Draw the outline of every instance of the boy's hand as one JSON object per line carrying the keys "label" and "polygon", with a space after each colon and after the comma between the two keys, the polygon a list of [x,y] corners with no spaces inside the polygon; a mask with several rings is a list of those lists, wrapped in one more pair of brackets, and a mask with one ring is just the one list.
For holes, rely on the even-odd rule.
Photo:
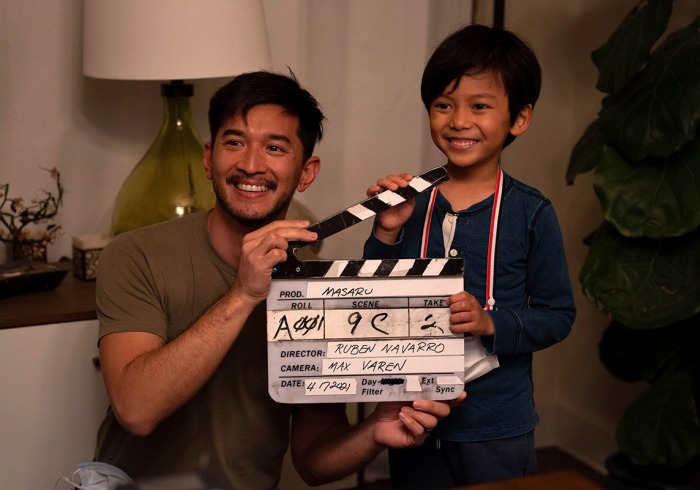
{"label": "boy's hand", "polygon": [[[375,236],[381,241],[388,244],[394,244],[403,225],[411,215],[415,206],[415,199],[411,199],[404,202],[377,214],[375,232]],[[370,197],[388,189],[394,191],[400,188],[407,187],[409,182],[413,177],[411,174],[404,173],[399,175],[389,175],[385,178],[379,179],[376,185],[368,187],[367,196]]]}
{"label": "boy's hand", "polygon": [[465,291],[449,296],[448,301],[450,308],[450,331],[455,332],[470,333],[477,336],[487,336],[494,335],[495,329],[490,315],[481,306],[474,296]]}

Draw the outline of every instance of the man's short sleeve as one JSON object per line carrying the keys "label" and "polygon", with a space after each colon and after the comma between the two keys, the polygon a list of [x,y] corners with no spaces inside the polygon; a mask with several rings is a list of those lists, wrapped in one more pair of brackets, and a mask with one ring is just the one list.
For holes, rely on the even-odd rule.
{"label": "man's short sleeve", "polygon": [[99,339],[108,333],[127,332],[146,332],[155,334],[167,341],[167,321],[149,263],[142,249],[128,233],[116,236],[101,253],[98,265],[96,298],[99,323]]}

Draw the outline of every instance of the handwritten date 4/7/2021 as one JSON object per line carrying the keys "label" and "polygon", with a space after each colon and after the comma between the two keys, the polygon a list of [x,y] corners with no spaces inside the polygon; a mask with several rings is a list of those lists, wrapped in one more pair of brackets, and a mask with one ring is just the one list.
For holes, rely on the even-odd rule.
{"label": "handwritten date 4/7/2021", "polygon": [[330,380],[328,381],[310,381],[306,383],[306,392],[311,393],[317,391],[322,393],[331,392],[349,393],[353,388],[353,383],[346,380]]}

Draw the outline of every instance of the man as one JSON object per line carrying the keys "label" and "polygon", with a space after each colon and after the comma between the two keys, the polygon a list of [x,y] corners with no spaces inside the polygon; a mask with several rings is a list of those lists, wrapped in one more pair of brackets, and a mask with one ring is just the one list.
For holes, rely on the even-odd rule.
{"label": "man", "polygon": [[451,404],[428,400],[379,404],[375,412],[358,426],[349,426],[343,405],[286,405],[273,402],[267,392],[265,301],[270,287],[272,267],[285,260],[288,241],[314,241],[317,235],[305,229],[309,222],[283,219],[294,192],[307,190],[320,170],[320,159],[313,155],[314,146],[321,139],[323,115],[314,98],[292,78],[262,71],[240,75],[216,92],[210,102],[209,119],[211,138],[204,149],[204,165],[218,198],[214,209],[117,236],[101,254],[98,273],[97,298],[100,327],[100,361],[111,405],[99,431],[95,459],[119,467],[135,479],[201,468],[222,475],[233,488],[275,488],[278,484],[283,457],[290,441],[295,468],[310,485],[342,478],[368,462],[385,447],[402,447],[421,444],[430,430],[449,413]]}

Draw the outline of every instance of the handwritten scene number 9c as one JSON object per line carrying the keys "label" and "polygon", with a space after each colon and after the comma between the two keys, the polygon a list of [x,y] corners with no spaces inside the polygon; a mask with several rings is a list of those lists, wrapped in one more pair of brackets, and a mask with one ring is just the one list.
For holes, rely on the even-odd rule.
{"label": "handwritten scene number 9c", "polygon": [[[360,338],[412,337],[418,337],[450,334],[449,327],[449,310],[444,307],[436,308],[410,308],[405,298],[403,308],[368,309],[296,310],[290,310],[274,312],[270,319],[276,327],[272,340],[292,340]],[[432,302],[444,303],[444,299],[437,300],[431,299],[420,300],[425,304]],[[419,301],[416,297],[409,301],[414,304]]]}

